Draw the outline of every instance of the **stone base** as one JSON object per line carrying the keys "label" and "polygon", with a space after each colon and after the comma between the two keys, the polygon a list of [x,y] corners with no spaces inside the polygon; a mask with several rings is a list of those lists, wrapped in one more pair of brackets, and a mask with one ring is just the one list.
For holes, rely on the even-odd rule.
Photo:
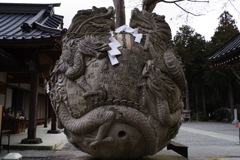
{"label": "stone base", "polygon": [[159,152],[154,155],[150,156],[143,157],[141,160],[188,160],[188,159],[177,153],[171,150],[163,150]]}
{"label": "stone base", "polygon": [[51,134],[58,134],[62,132],[58,130],[48,130],[48,132],[46,133]]}
{"label": "stone base", "polygon": [[43,143],[42,139],[40,138],[31,139],[25,138],[26,139],[22,139],[21,142],[23,144],[38,144]]}
{"label": "stone base", "polygon": [[[188,159],[175,152],[171,150],[163,150],[151,156],[146,156],[137,160],[188,160]],[[83,152],[79,151],[80,152],[75,151],[73,152],[65,151],[61,151],[61,155],[51,156],[47,158],[50,160],[57,160],[55,159],[62,160],[69,159],[76,160],[74,159],[85,160],[97,160],[97,158],[95,158]]]}
{"label": "stone base", "polygon": [[238,123],[239,123],[239,120],[233,120],[232,122],[233,124]]}

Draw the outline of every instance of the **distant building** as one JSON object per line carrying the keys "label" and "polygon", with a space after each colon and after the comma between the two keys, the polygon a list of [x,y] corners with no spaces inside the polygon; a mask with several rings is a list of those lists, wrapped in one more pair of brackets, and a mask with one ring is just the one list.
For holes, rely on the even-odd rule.
{"label": "distant building", "polygon": [[210,68],[222,67],[239,68],[240,66],[240,34],[239,34],[233,38],[225,44],[215,52],[207,57],[206,56],[206,60],[210,62],[211,64]]}
{"label": "distant building", "polygon": [[[211,55],[207,56],[206,59],[208,61],[211,63],[210,68],[215,68],[219,67],[226,68],[240,68],[240,34],[238,34],[226,43]],[[228,90],[229,101],[231,112],[231,118],[233,121],[234,115],[234,104],[232,87],[230,77],[228,77],[229,84],[228,87],[229,87]]]}
{"label": "distant building", "polygon": [[[63,16],[54,13],[54,7],[59,7],[60,3],[41,4],[25,3],[0,3],[0,105],[4,106],[5,109],[11,109],[11,113],[15,109],[15,114],[19,113],[26,118],[34,120],[35,118],[40,119],[46,118],[46,115],[48,103],[47,101],[48,97],[44,88],[45,86],[44,81],[49,79],[49,72],[61,54],[61,38],[66,31],[63,27]],[[29,110],[33,109],[34,113],[29,114]],[[29,127],[34,127],[33,124],[29,123]]]}

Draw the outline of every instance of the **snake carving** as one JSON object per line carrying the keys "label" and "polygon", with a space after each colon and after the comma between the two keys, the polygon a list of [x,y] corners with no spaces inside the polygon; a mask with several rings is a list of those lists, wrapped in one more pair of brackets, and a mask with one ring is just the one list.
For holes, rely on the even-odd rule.
{"label": "snake carving", "polygon": [[[63,128],[69,142],[73,144],[79,149],[92,155],[95,157],[105,159],[136,159],[148,155],[152,155],[164,148],[177,133],[181,123],[181,114],[183,106],[182,99],[182,94],[185,88],[186,83],[180,58],[177,55],[170,41],[171,37],[171,31],[163,16],[133,9],[130,24],[131,28],[139,28],[139,32],[143,34],[143,38],[140,43],[134,42],[134,37],[130,34],[126,32],[110,34],[110,31],[115,31],[114,22],[114,10],[112,7],[106,8],[98,8],[94,7],[90,10],[82,10],[77,13],[73,19],[71,25],[63,39],[62,55],[60,57],[51,73],[51,79],[52,83],[51,87],[50,96],[51,102],[58,119],[58,127]],[[119,64],[113,65],[111,64],[108,56],[109,46],[111,35],[122,45],[119,48],[121,55],[117,56]]]}

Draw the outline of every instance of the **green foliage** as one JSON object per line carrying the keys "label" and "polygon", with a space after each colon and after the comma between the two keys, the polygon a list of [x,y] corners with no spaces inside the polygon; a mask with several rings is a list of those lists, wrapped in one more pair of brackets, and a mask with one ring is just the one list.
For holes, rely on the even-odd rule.
{"label": "green foliage", "polygon": [[220,47],[227,42],[232,38],[238,34],[239,32],[239,31],[235,23],[236,23],[234,19],[232,19],[232,15],[227,11],[224,11],[220,16],[218,19],[219,19],[219,25],[216,30],[213,37],[212,38],[211,43],[216,46],[214,48],[218,49]]}
{"label": "green foliage", "polygon": [[178,31],[174,39],[174,43],[178,51],[178,52],[182,59],[184,65],[186,69],[186,74],[190,76],[186,79],[189,79],[194,74],[198,74],[199,76],[199,71],[203,70],[202,69],[202,65],[205,63],[203,59],[205,51],[206,51],[206,42],[203,36],[197,33],[195,33],[194,29],[187,25],[183,25],[180,29],[179,33]]}
{"label": "green foliage", "polygon": [[[234,84],[232,88],[239,88],[235,85],[236,77],[231,70],[227,68],[213,68],[209,70],[205,70],[203,78],[205,83],[205,85],[207,88],[206,97],[208,97],[206,101],[207,105],[212,107],[212,109],[217,108],[220,106],[229,107],[229,101],[228,96],[229,98],[228,92],[226,92],[230,83]],[[219,20],[219,24],[210,42],[207,43],[207,45],[206,49],[207,55],[210,55],[216,52],[222,46],[231,39],[239,33],[239,31],[237,27],[236,28],[235,20],[232,19],[232,15],[227,11],[225,11],[220,15]],[[235,95],[238,91],[235,91],[234,94]]]}
{"label": "green foliage", "polygon": [[191,116],[191,120],[197,120],[196,115],[197,114],[195,114]]}
{"label": "green foliage", "polygon": [[201,81],[202,76],[204,72],[204,68],[206,67],[204,59],[204,55],[206,51],[206,42],[203,36],[197,33],[195,33],[194,29],[187,25],[183,25],[180,29],[179,33],[178,31],[174,39],[174,43],[177,49],[178,53],[181,57],[186,70],[185,72],[188,83],[191,86],[193,82],[196,82],[196,80]]}
{"label": "green foliage", "polygon": [[[204,37],[198,33],[195,32],[191,27],[187,25],[183,25],[180,29],[180,30],[176,35],[174,38],[174,43],[178,52],[182,59],[182,61],[185,67],[185,73],[188,84],[188,86],[189,92],[185,92],[190,94],[189,95],[190,99],[197,98],[198,100],[198,96],[193,95],[195,94],[193,93],[200,92],[203,84],[202,82],[203,82],[202,78],[205,70],[209,68],[204,59],[204,58],[206,51],[206,42]],[[190,103],[185,105],[190,106]],[[188,95],[185,96],[188,97]]]}
{"label": "green foliage", "polygon": [[201,121],[208,121],[210,119],[208,117],[203,114],[205,113],[199,113],[198,116],[198,120]]}
{"label": "green foliage", "polygon": [[226,120],[226,121],[230,122],[231,120],[231,113],[230,109],[221,107],[222,108],[217,108],[219,109],[215,110],[214,114],[215,116],[215,120],[219,122],[222,121]]}
{"label": "green foliage", "polygon": [[[205,61],[205,57],[214,53],[223,45],[235,36],[239,31],[235,24],[235,20],[232,19],[232,16],[229,12],[225,11],[219,16],[219,23],[211,39],[208,43],[201,34],[196,33],[194,29],[187,25],[183,25],[176,34],[174,38],[174,43],[179,54],[185,67],[185,72],[188,83],[190,102],[191,103],[190,108],[194,112],[196,108],[202,109],[206,106],[207,113],[212,113],[221,106],[229,109],[229,98],[228,87],[232,83],[234,102],[240,103],[240,99],[238,98],[240,95],[240,83],[237,85],[237,79],[234,75],[231,69],[225,68],[210,68],[210,62]],[[220,121],[224,120],[221,116],[218,116],[218,110],[217,113],[217,119]],[[228,118],[230,121],[230,118],[225,116],[224,118]],[[197,116],[202,117],[201,114]]]}
{"label": "green foliage", "polygon": [[204,121],[208,121],[209,119],[209,117],[204,115],[204,113],[202,112],[195,114],[190,118],[193,120]]}

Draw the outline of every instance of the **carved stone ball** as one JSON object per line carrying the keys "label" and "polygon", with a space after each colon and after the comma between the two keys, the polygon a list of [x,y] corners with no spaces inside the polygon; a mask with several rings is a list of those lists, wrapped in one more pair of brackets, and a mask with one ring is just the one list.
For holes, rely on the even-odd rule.
{"label": "carved stone ball", "polygon": [[[132,13],[131,24],[131,28],[138,28],[138,32],[143,35],[140,43],[135,42],[135,38],[132,34],[124,32],[110,34],[113,28],[114,20],[114,9],[111,7],[107,8],[99,8],[93,7],[92,10],[79,11],[75,17],[67,33],[63,39],[63,49],[62,54],[51,73],[51,83],[50,97],[52,105],[58,119],[58,127],[63,128],[69,142],[73,144],[83,151],[95,157],[103,159],[135,159],[140,158],[146,155],[153,155],[168,145],[172,138],[176,136],[181,125],[181,116],[183,105],[182,98],[182,94],[185,88],[186,82],[181,59],[177,54],[170,40],[171,35],[170,28],[162,16],[134,9]],[[109,53],[113,45],[110,40],[117,41],[121,46],[115,49],[122,54],[112,57]],[[111,63],[113,58],[117,59],[118,63]]]}
{"label": "carved stone ball", "polygon": [[[83,151],[88,153],[96,157],[103,159],[134,159],[143,157],[146,153],[146,142],[144,137],[137,129],[130,125],[122,123],[117,122],[115,123],[114,123],[109,131],[106,136],[108,137],[112,137],[111,139],[104,141],[100,143],[98,148],[93,146],[89,146],[87,147],[81,143],[77,144]],[[97,134],[97,130],[93,130],[90,134],[95,135]]]}

